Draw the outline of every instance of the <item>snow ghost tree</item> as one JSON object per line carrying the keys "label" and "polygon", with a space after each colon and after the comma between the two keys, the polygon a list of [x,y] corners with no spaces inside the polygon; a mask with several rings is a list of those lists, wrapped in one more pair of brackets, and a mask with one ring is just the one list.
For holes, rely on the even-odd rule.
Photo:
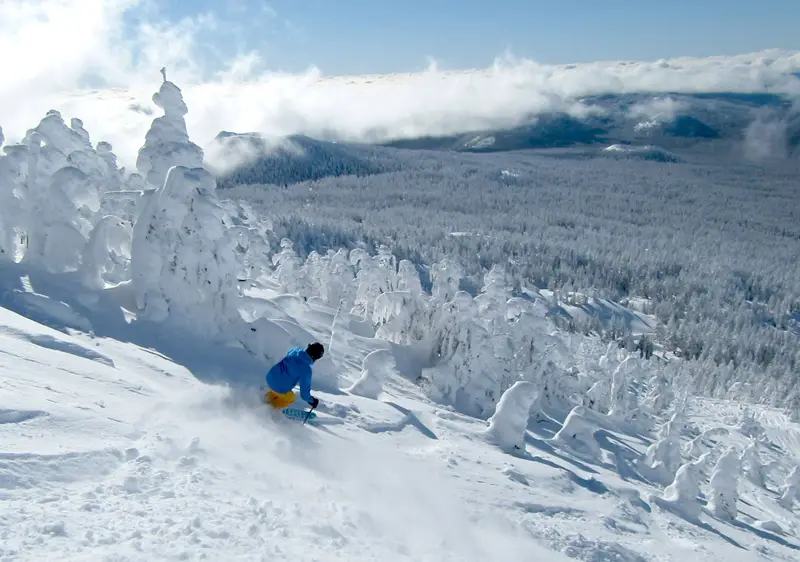
{"label": "snow ghost tree", "polygon": [[525,381],[518,381],[503,393],[497,405],[496,411],[489,419],[489,426],[486,431],[486,436],[489,441],[506,450],[517,448],[524,449],[524,441],[530,414],[530,410],[536,397],[536,388],[532,383]]}
{"label": "snow ghost tree", "polygon": [[390,374],[396,373],[396,367],[393,355],[389,350],[377,350],[368,354],[365,358],[363,363],[362,372],[359,378],[348,390],[350,393],[369,398],[377,399],[382,390],[384,382]]}
{"label": "snow ghost tree", "polygon": [[669,505],[674,509],[690,519],[698,519],[702,511],[702,507],[698,500],[700,493],[699,483],[701,476],[701,468],[706,463],[709,452],[705,454],[695,461],[688,462],[680,466],[676,473],[674,481],[664,490],[661,501]]}
{"label": "snow ghost tree", "polygon": [[582,406],[576,406],[569,413],[561,429],[556,433],[552,439],[554,443],[561,444],[578,453],[585,458],[596,459],[600,458],[602,451],[594,435],[599,428],[591,419],[589,410]]}
{"label": "snow ghost tree", "polygon": [[741,459],[741,463],[746,477],[755,485],[761,487],[765,487],[765,481],[764,466],[761,461],[758,449],[758,440],[752,439],[750,443],[744,450]]}
{"label": "snow ghost tree", "polygon": [[376,256],[372,257],[362,250],[352,250],[351,255],[351,262],[357,265],[359,269],[356,275],[357,289],[355,297],[353,313],[366,318],[371,316],[376,298],[381,294],[394,291],[397,278],[396,259],[384,245],[380,247]]}
{"label": "snow ghost tree", "polygon": [[134,227],[131,257],[132,280],[141,316],[159,322],[176,312],[193,326],[204,326],[212,330],[224,327],[226,319],[232,318],[229,306],[238,293],[236,279],[235,240],[227,228],[225,214],[214,196],[215,180],[204,168],[189,169],[179,166],[171,169],[164,185],[151,199]]}
{"label": "snow ghost tree", "polygon": [[476,319],[477,311],[471,296],[463,291],[458,291],[451,302],[445,304],[435,322],[432,338],[431,362],[434,366],[423,371],[430,381],[434,398],[446,403],[452,404],[461,412],[478,417],[484,418],[494,411],[501,389],[494,372],[496,367],[493,357],[480,355],[490,342],[489,335]]}
{"label": "snow ghost tree", "polygon": [[413,297],[421,297],[423,293],[422,285],[420,279],[419,274],[413,263],[408,260],[401,260],[398,265],[397,282],[397,290],[409,292]]}
{"label": "snow ghost tree", "polygon": [[72,122],[79,130],[67,127],[58,111],[50,110],[35,129],[28,131],[22,143],[27,147],[27,172],[24,198],[23,225],[28,241],[23,261],[43,266],[52,272],[62,272],[74,269],[79,265],[82,251],[94,222],[94,214],[100,208],[100,194],[104,187],[104,164],[93,149],[78,119]]}
{"label": "snow ghost tree", "polygon": [[462,269],[454,262],[445,259],[433,265],[430,274],[432,282],[432,296],[434,300],[442,303],[451,301],[459,290],[460,281],[463,275]]}
{"label": "snow ghost tree", "polygon": [[272,257],[273,264],[277,278],[283,290],[289,292],[293,292],[305,297],[309,296],[310,290],[306,273],[301,260],[294,249],[294,244],[289,238],[283,238],[280,243],[281,250]]}
{"label": "snow ghost tree", "polygon": [[704,432],[690,441],[684,448],[685,454],[689,457],[693,459],[697,458],[704,454],[712,446],[707,443],[712,439],[730,434],[726,428],[712,428]]}
{"label": "snow ghost tree", "polygon": [[738,480],[740,469],[740,459],[733,448],[729,448],[719,459],[711,475],[708,507],[717,518],[728,520],[734,520],[738,512],[737,504],[738,500]]}
{"label": "snow ghost tree", "polygon": [[409,292],[401,291],[395,291],[381,294],[376,298],[372,318],[373,325],[376,329],[376,337],[402,345],[411,345],[422,341],[429,335],[430,323],[426,308],[420,298]]}
{"label": "snow ghost tree", "polygon": [[609,415],[624,421],[628,422],[633,420],[638,410],[637,398],[635,394],[629,390],[629,382],[630,376],[636,369],[636,365],[633,358],[629,357],[617,366],[613,374],[611,385],[610,406],[610,410]]}
{"label": "snow ghost tree", "polygon": [[661,429],[658,441],[649,446],[645,455],[644,462],[645,466],[654,478],[662,482],[669,482],[673,480],[682,461],[681,457],[680,436],[683,426],[681,412],[675,412],[671,418]]}
{"label": "snow ghost tree", "polygon": [[216,181],[202,166],[202,151],[189,141],[183,117],[187,111],[178,88],[165,81],[154,99],[165,112],[164,116],[155,119],[137,159],[138,170],[156,189],[149,193],[134,227],[131,245],[131,280],[140,317],[161,322],[170,316],[192,329],[202,327],[216,335],[225,330],[228,322],[241,320],[233,305],[238,293],[235,231],[231,230],[231,219],[215,196]]}
{"label": "snow ghost tree", "polygon": [[[22,188],[21,182],[25,180],[26,159],[27,151],[24,146],[18,145],[14,147],[4,147],[5,155],[0,154],[0,262],[8,260],[14,261],[16,229],[22,226],[22,205],[17,192]],[[2,133],[0,129],[0,145],[3,145]]]}
{"label": "snow ghost tree", "polygon": [[648,385],[648,391],[645,400],[646,405],[651,409],[652,413],[658,415],[667,410],[675,398],[671,385],[663,373],[659,373],[650,378]]}

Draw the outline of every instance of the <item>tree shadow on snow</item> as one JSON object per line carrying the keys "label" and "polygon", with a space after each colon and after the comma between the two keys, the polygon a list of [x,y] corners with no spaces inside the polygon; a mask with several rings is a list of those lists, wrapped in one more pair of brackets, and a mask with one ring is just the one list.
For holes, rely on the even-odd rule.
{"label": "tree shadow on snow", "polygon": [[552,468],[565,472],[570,480],[577,485],[593,493],[601,495],[608,493],[608,488],[600,481],[593,477],[587,478],[581,477],[571,470],[557,463],[542,457],[525,452],[519,451],[514,455],[519,458],[539,463]]}
{"label": "tree shadow on snow", "polygon": [[[599,472],[591,467],[575,459],[573,459],[562,454],[545,441],[537,438],[526,432],[525,438],[525,442],[539,450],[570,464],[583,471],[592,474],[599,474]],[[558,466],[554,462],[554,466]]]}
{"label": "tree shadow on snow", "polygon": [[[75,273],[54,274],[20,263],[8,263],[0,265],[0,306],[8,309],[43,325],[66,334],[74,330],[135,345],[185,368],[201,382],[226,385],[235,388],[257,391],[264,385],[266,372],[271,365],[239,346],[229,345],[193,334],[169,322],[154,322],[131,320],[121,304],[133,298],[127,285],[103,291],[87,289]],[[319,388],[326,392],[342,393],[337,389]]]}
{"label": "tree shadow on snow", "polygon": [[727,522],[736,527],[748,531],[766,540],[772,541],[785,547],[795,550],[800,550],[800,546],[789,542],[776,534],[758,528],[739,520],[735,520]]}
{"label": "tree shadow on snow", "polygon": [[680,510],[665,502],[658,497],[651,496],[651,501],[662,510],[700,528],[721,538],[733,546],[745,550],[749,550],[733,539],[712,526],[696,517],[687,515]]}
{"label": "tree shadow on snow", "polygon": [[594,436],[600,447],[611,453],[613,457],[615,470],[624,481],[635,480],[650,485],[658,485],[642,475],[636,468],[637,462],[644,457],[613,434],[603,429],[595,431]]}

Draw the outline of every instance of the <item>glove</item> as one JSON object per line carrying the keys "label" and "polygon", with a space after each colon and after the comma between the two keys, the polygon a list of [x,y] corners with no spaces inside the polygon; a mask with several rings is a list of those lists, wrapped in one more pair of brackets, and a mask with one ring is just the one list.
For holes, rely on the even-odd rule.
{"label": "glove", "polygon": [[311,403],[312,408],[316,408],[318,406],[319,402],[319,401],[315,396],[314,398],[312,395],[310,405]]}

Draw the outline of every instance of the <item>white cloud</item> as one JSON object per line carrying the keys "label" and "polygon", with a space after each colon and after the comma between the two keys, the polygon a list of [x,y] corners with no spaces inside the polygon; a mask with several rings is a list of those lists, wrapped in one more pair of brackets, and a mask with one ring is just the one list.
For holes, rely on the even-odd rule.
{"label": "white cloud", "polygon": [[[8,142],[19,138],[52,108],[62,111],[65,117],[81,117],[94,140],[109,140],[123,163],[131,164],[153,117],[135,107],[155,109],[150,98],[160,83],[159,68],[167,65],[169,78],[182,88],[190,111],[186,121],[194,141],[205,146],[221,130],[281,135],[302,132],[317,136],[331,131],[351,140],[378,140],[390,137],[449,133],[468,129],[514,124],[536,112],[557,107],[578,115],[593,111],[574,98],[602,92],[660,92],[761,91],[798,92],[798,81],[786,73],[800,70],[800,53],[775,51],[737,56],[646,62],[604,62],[576,65],[548,66],[504,54],[489,68],[468,72],[440,70],[434,63],[418,74],[348,77],[326,77],[314,67],[297,74],[265,72],[259,55],[239,46],[234,56],[210,50],[206,35],[212,33],[236,34],[232,22],[220,20],[225,14],[203,14],[171,24],[159,20],[158,2],[137,0],[4,0],[0,5],[0,52],[4,53],[4,72],[0,77],[0,122]],[[123,16],[138,15],[132,27],[123,25]],[[269,7],[264,17],[269,20],[281,20]],[[86,84],[98,84],[101,78],[105,86],[88,91]]]}

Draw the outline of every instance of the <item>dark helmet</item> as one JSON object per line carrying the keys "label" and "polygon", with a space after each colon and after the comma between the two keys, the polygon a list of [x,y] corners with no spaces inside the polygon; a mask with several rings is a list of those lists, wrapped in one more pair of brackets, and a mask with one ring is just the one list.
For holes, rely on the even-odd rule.
{"label": "dark helmet", "polygon": [[307,346],[306,351],[312,360],[316,361],[322,358],[324,354],[324,347],[320,342],[315,342]]}

